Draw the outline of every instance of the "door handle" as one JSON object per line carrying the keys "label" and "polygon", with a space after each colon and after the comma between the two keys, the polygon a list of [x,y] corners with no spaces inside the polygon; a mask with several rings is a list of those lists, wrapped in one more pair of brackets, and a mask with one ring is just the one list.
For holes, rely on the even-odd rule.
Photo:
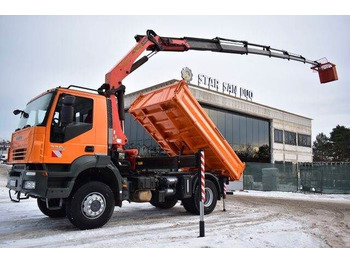
{"label": "door handle", "polygon": [[94,152],[94,146],[86,146],[85,148],[85,152]]}

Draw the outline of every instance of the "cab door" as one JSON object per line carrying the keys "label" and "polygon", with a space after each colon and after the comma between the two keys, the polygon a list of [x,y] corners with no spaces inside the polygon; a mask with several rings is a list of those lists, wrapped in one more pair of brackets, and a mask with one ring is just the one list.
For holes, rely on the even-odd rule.
{"label": "cab door", "polygon": [[[83,95],[73,95],[65,93],[61,93],[56,100],[56,106],[54,111],[51,115],[51,120],[49,119],[48,123],[50,124],[49,139],[48,143],[45,146],[45,163],[71,163],[80,156],[89,155],[93,155],[97,152],[95,151],[96,137],[96,125],[94,117],[94,99]],[[67,109],[68,107],[68,114],[71,120],[67,122]]]}

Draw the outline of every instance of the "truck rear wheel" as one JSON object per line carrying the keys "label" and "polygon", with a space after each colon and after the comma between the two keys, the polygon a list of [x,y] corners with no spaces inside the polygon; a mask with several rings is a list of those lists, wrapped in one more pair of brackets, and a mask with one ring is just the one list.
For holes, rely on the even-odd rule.
{"label": "truck rear wheel", "polygon": [[97,228],[101,227],[108,222],[113,213],[115,204],[114,196],[112,191],[109,186],[101,182],[96,181],[92,181],[85,184],[78,188],[69,200],[67,204],[67,216],[71,223],[77,227],[81,229],[90,229]]}
{"label": "truck rear wheel", "polygon": [[[46,199],[37,198],[37,204],[41,212],[45,215],[52,218],[58,218],[65,217],[66,215],[66,208],[64,203],[63,203],[61,208],[53,209],[48,209],[46,203]],[[58,199],[50,199],[49,202],[50,205],[54,206],[58,206],[60,200]]]}
{"label": "truck rear wheel", "polygon": [[[210,214],[215,208],[217,203],[218,195],[217,189],[213,182],[209,180],[205,180],[205,193],[206,199],[204,203],[204,214]],[[198,185],[197,185],[195,189],[194,193],[191,198],[187,198],[182,200],[182,203],[186,211],[190,212],[190,213],[199,215],[200,211],[199,204],[199,191],[200,189]]]}
{"label": "truck rear wheel", "polygon": [[160,202],[156,200],[152,197],[151,201],[150,202],[152,205],[158,208],[165,209],[169,209],[175,206],[178,201],[178,200],[175,196],[165,197],[165,202]]}

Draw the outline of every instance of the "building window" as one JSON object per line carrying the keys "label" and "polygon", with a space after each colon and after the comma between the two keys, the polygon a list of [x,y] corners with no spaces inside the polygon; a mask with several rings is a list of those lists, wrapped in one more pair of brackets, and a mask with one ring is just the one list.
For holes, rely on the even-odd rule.
{"label": "building window", "polygon": [[247,162],[270,162],[270,122],[266,119],[258,118],[243,114],[223,109],[221,109],[208,105],[201,105],[227,141],[235,151],[242,161]]}
{"label": "building window", "polygon": [[128,144],[124,147],[127,149],[139,149],[139,155],[146,157],[150,157],[157,156],[166,155],[166,154],[155,141],[150,135],[141,125],[139,122],[135,121],[133,116],[126,111],[125,114],[125,133],[128,138]]}
{"label": "building window", "polygon": [[285,144],[294,145],[296,145],[296,133],[287,131],[285,131]]}
{"label": "building window", "polygon": [[274,130],[274,142],[279,143],[283,143],[283,130],[275,129]]}
{"label": "building window", "polygon": [[[257,118],[218,108],[206,105],[202,105],[208,115],[228,142],[234,149],[243,162],[270,162],[270,125],[269,120]],[[126,113],[125,126],[125,133],[129,139],[126,148],[138,148],[141,156],[154,156],[164,153],[159,146],[138,122],[134,120],[130,114]]]}
{"label": "building window", "polygon": [[298,134],[298,146],[309,147],[311,147],[311,136],[309,135],[302,134]]}

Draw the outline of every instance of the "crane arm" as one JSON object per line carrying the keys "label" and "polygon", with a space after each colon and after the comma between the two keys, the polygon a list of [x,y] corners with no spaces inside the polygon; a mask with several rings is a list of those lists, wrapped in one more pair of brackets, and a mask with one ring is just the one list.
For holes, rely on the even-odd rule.
{"label": "crane arm", "polygon": [[[173,38],[169,44],[164,44],[160,37],[152,30],[147,30],[147,35],[141,36],[136,36],[137,43],[125,57],[114,67],[106,74],[105,79],[105,85],[101,86],[100,91],[106,91],[108,95],[114,92],[113,90],[118,89],[122,85],[122,81],[125,77],[131,73],[146,62],[147,62],[150,57],[159,51],[187,51],[189,47],[185,40],[181,39],[177,39]],[[136,59],[146,50],[153,51],[148,55],[144,56],[136,61]]]}
{"label": "crane arm", "polygon": [[[212,39],[197,38],[191,37],[176,38],[170,37],[164,37],[158,36],[153,30],[147,30],[146,35],[136,35],[135,38],[137,43],[131,51],[113,68],[106,74],[105,81],[109,86],[104,86],[105,91],[117,89],[122,85],[122,80],[131,73],[146,62],[151,56],[160,51],[182,52],[191,50],[216,52],[246,55],[251,54],[259,55],[296,61],[312,65],[312,69],[317,70],[323,65],[317,61],[307,59],[301,55],[294,54],[284,50],[273,48],[269,46],[251,43],[247,41],[229,39],[217,37]],[[136,61],[136,60],[145,50],[152,51],[149,55],[144,56],[140,59]]]}
{"label": "crane arm", "polygon": [[[309,60],[302,56],[291,53],[284,50],[275,49],[265,45],[256,44],[250,43],[247,41],[227,39],[218,37],[211,39],[195,38],[191,37],[177,38],[159,37],[160,44],[164,47],[162,51],[186,51],[190,50],[205,51],[220,52],[224,53],[241,54],[253,54],[266,56],[290,60],[292,60],[309,64],[316,66],[320,65],[320,63],[313,60]],[[175,45],[174,45],[175,42],[180,43],[182,42],[187,44],[186,45],[182,45],[183,49],[178,47],[174,50]],[[150,46],[147,50],[154,50],[154,46]],[[144,36],[136,36],[137,40]]]}
{"label": "crane arm", "polygon": [[293,54],[284,50],[275,49],[265,45],[256,44],[250,43],[246,41],[227,39],[218,37],[213,39],[205,39],[185,37],[184,39],[189,43],[190,49],[195,50],[204,51],[209,50],[215,52],[219,52],[237,54],[253,54],[284,59],[297,61],[310,64],[314,66],[318,66],[319,64],[317,61],[309,60],[300,55]]}
{"label": "crane arm", "polygon": [[[179,38],[167,37],[161,37],[151,30],[147,30],[146,35],[135,35],[137,43],[125,57],[105,75],[105,83],[98,89],[99,93],[104,94],[112,100],[113,127],[113,131],[116,135],[113,139],[113,144],[120,148],[128,141],[123,131],[124,109],[123,96],[126,88],[122,85],[123,79],[142,65],[149,60],[150,57],[160,51],[184,52],[189,50],[206,51],[246,55],[253,54],[283,59],[292,60],[312,65],[313,70],[319,71],[321,83],[326,83],[338,79],[336,74],[335,65],[330,63],[322,64],[316,61],[307,59],[303,56],[294,54],[286,51],[277,49],[264,45],[250,43],[246,41],[227,39],[217,37],[213,39],[208,39],[188,37]],[[326,74],[322,82],[321,75],[322,68],[329,68],[329,65],[333,71],[330,77]],[[152,52],[137,60],[140,55],[146,50]]]}

